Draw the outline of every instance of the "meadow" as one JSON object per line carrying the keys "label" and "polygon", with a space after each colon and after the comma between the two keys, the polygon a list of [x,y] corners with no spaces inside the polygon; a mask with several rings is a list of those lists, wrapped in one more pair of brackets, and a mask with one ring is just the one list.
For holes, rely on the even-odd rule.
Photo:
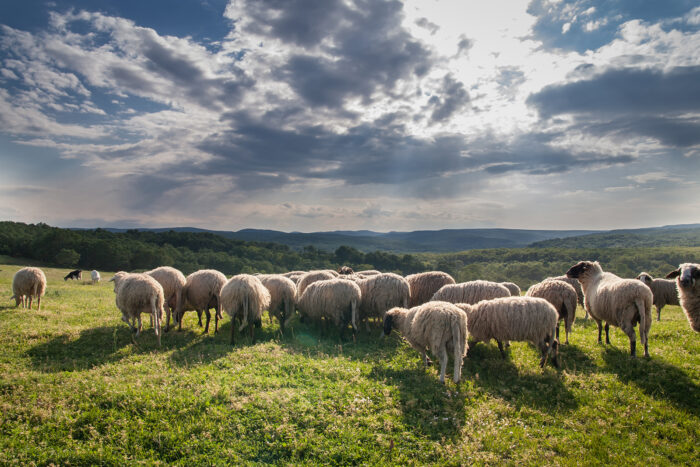
{"label": "meadow", "polygon": [[628,339],[618,328],[611,328],[611,346],[597,344],[597,326],[579,310],[570,343],[561,347],[562,368],[538,368],[538,352],[526,343],[513,343],[504,361],[495,344],[479,344],[464,362],[462,383],[439,384],[435,367],[424,369],[417,354],[395,334],[379,340],[380,328],[360,332],[357,342],[340,342],[335,334],[321,338],[318,331],[295,320],[285,337],[265,318],[256,343],[241,337],[235,347],[229,346],[229,319],[225,317],[219,334],[202,335],[194,312],[186,313],[182,331],[165,333],[160,349],[148,324],[135,345],[116,308],[109,273],[103,271],[101,283],[62,281],[67,269],[43,268],[49,280],[41,310],[22,310],[10,302],[12,276],[19,267],[4,256],[0,265],[0,465],[123,465],[127,463],[174,465],[223,464],[322,464],[467,465],[471,464],[638,465],[697,464],[700,454],[700,336],[691,331],[680,307],[667,306],[651,329],[649,343],[651,358],[630,359]]}

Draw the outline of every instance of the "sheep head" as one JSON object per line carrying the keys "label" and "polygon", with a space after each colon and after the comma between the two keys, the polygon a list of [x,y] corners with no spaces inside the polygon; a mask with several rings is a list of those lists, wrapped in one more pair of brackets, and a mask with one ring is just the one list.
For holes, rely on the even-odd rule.
{"label": "sheep head", "polygon": [[648,286],[652,286],[651,285],[653,281],[652,277],[647,273],[645,272],[641,272],[636,278]]}
{"label": "sheep head", "polygon": [[692,263],[684,263],[679,266],[679,268],[667,274],[666,278],[670,279],[678,277],[677,281],[679,287],[686,288],[691,288],[695,286],[697,279],[700,279],[700,265]]}
{"label": "sheep head", "polygon": [[598,262],[585,261],[581,261],[569,269],[566,274],[567,277],[581,280],[587,277],[591,274],[595,274],[601,272],[602,270]]}

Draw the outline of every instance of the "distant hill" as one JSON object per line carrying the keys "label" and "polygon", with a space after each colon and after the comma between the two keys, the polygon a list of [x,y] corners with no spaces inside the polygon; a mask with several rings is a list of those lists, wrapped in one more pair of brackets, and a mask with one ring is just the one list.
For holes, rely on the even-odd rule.
{"label": "distant hill", "polygon": [[[595,232],[591,230],[535,230],[513,229],[454,229],[383,233],[364,230],[360,231],[333,231],[308,233],[253,229],[245,229],[238,231],[213,231],[188,227],[137,229],[142,231],[161,232],[171,231],[196,233],[201,232],[213,233],[227,238],[248,241],[281,243],[298,250],[310,245],[321,250],[332,252],[342,245],[352,247],[363,252],[381,251],[407,253],[432,252],[453,252],[475,249],[498,248],[518,248],[543,240],[588,234]],[[106,230],[117,233],[126,232],[127,229],[106,228]]]}
{"label": "distant hill", "polygon": [[536,248],[624,248],[673,246],[680,247],[695,247],[700,246],[700,224],[688,224],[637,229],[614,230],[564,238],[549,239],[532,243],[530,246]]}

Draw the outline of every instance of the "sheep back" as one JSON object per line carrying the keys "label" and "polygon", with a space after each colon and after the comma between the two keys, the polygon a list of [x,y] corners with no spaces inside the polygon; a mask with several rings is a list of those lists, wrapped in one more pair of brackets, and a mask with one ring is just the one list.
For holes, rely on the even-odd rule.
{"label": "sheep back", "polygon": [[182,289],[186,283],[186,277],[178,270],[169,266],[162,266],[145,273],[159,282],[163,288],[166,303],[175,308],[181,299],[182,293]]}
{"label": "sheep back", "polygon": [[273,315],[278,318],[282,326],[292,317],[297,293],[296,286],[292,280],[281,275],[266,275],[259,278],[262,283],[268,290],[271,298],[268,310]]}
{"label": "sheep back", "polygon": [[297,283],[297,297],[301,297],[306,288],[312,283],[317,281],[324,280],[334,279],[336,276],[327,271],[311,271],[306,273],[300,277]]}
{"label": "sheep back", "polygon": [[237,316],[241,321],[241,329],[249,323],[258,323],[261,319],[263,310],[268,309],[270,305],[271,297],[269,292],[257,277],[247,274],[240,274],[234,276],[225,283],[220,292],[221,301],[221,305],[233,321]]}
{"label": "sheep back", "polygon": [[442,287],[449,284],[455,284],[455,280],[447,273],[440,271],[430,271],[411,275],[404,277],[410,286],[410,296],[409,307],[414,307],[430,301],[433,295]]}
{"label": "sheep back", "polygon": [[483,300],[488,300],[503,297],[510,297],[511,293],[506,287],[498,283],[480,280],[476,280],[457,284],[449,284],[442,287],[432,296],[431,301],[444,301],[452,303],[464,303],[473,304]]}
{"label": "sheep back", "polygon": [[409,302],[410,294],[410,287],[407,281],[402,277],[396,274],[389,273],[369,276],[356,282],[361,290],[361,299],[359,311],[360,318],[377,317],[383,318],[385,312],[393,307],[407,307]]}
{"label": "sheep back", "polygon": [[17,305],[23,300],[23,297],[42,297],[45,293],[47,282],[45,274],[40,268],[32,267],[24,267],[16,272],[13,277],[12,285],[13,297],[16,301]]}
{"label": "sheep back", "polygon": [[657,311],[660,313],[661,309],[666,305],[680,305],[677,285],[675,280],[657,278],[653,278],[650,274],[643,272],[636,277],[644,284],[651,289],[652,293],[653,304],[657,307]]}
{"label": "sheep back", "polygon": [[507,288],[512,296],[521,296],[521,291],[520,287],[516,284],[512,282],[500,282],[500,284]]}
{"label": "sheep back", "polygon": [[217,270],[207,269],[195,271],[187,276],[182,291],[182,299],[178,309],[178,314],[184,311],[209,309],[218,305],[220,300],[220,293],[222,288],[227,281],[226,276]]}
{"label": "sheep back", "polygon": [[526,291],[526,296],[542,298],[546,300],[554,306],[558,313],[558,318],[565,321],[565,325],[567,332],[571,332],[571,326],[574,321],[577,303],[577,295],[574,287],[567,283],[559,280],[547,280],[533,285]]}
{"label": "sheep back", "polygon": [[361,289],[355,282],[343,279],[335,279],[322,280],[314,282],[307,287],[298,299],[298,307],[301,314],[313,320],[318,321],[322,318],[331,319],[336,326],[343,326],[348,323],[352,323],[353,329],[357,329],[357,318],[358,308],[361,301]]}

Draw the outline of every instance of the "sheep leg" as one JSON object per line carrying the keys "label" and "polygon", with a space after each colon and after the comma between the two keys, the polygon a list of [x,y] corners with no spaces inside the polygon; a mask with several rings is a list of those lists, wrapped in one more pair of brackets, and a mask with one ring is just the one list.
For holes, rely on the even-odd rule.
{"label": "sheep leg", "polygon": [[[137,338],[139,336],[142,329],[142,322],[140,314],[139,314],[137,318],[138,324],[136,335]],[[151,317],[152,319],[152,314]]]}
{"label": "sheep leg", "polygon": [[633,325],[629,323],[622,323],[621,328],[628,336],[630,340],[630,352],[632,357],[636,357],[636,336]]}
{"label": "sheep leg", "polygon": [[448,357],[446,349],[444,345],[440,349],[439,353],[440,367],[441,367],[440,372],[440,382],[444,384],[446,369],[446,368],[448,361]]}
{"label": "sheep leg", "polygon": [[250,337],[253,345],[254,344],[255,344],[254,322],[253,324],[252,322],[248,325],[249,329]]}
{"label": "sheep leg", "polygon": [[231,328],[230,343],[233,347],[235,344],[235,321],[232,316],[231,323]]}
{"label": "sheep leg", "polygon": [[610,324],[606,322],[605,327],[606,340],[606,344],[610,345],[611,343],[609,337],[609,332]]}
{"label": "sheep leg", "polygon": [[656,305],[657,313],[657,321],[660,321],[661,307],[658,305]]}
{"label": "sheep leg", "polygon": [[210,321],[211,317],[211,314],[208,308],[205,310],[206,318],[206,323],[205,328],[203,332],[203,334],[208,334]]}
{"label": "sheep leg", "polygon": [[598,328],[598,342],[599,344],[602,343],[602,322],[596,319],[596,321]]}
{"label": "sheep leg", "polygon": [[29,305],[28,307],[31,311],[33,297],[31,294],[29,297]]}
{"label": "sheep leg", "polygon": [[198,319],[198,326],[201,327],[202,327],[202,310],[195,310],[197,311]]}
{"label": "sheep leg", "polygon": [[122,321],[123,321],[128,325],[130,330],[132,334],[136,331],[135,330],[132,324],[129,319],[126,315],[122,315]]}
{"label": "sheep leg", "polygon": [[37,301],[37,311],[40,311],[41,303],[41,296],[38,296]]}
{"label": "sheep leg", "polygon": [[218,325],[219,317],[217,309],[215,307],[215,334],[219,333],[218,332]]}
{"label": "sheep leg", "polygon": [[168,332],[170,328],[170,323],[171,315],[172,311],[170,306],[166,304],[166,324],[164,330],[164,332]]}
{"label": "sheep leg", "polygon": [[496,340],[497,343],[502,357],[504,360],[506,357],[503,345],[501,341],[497,339]]}

